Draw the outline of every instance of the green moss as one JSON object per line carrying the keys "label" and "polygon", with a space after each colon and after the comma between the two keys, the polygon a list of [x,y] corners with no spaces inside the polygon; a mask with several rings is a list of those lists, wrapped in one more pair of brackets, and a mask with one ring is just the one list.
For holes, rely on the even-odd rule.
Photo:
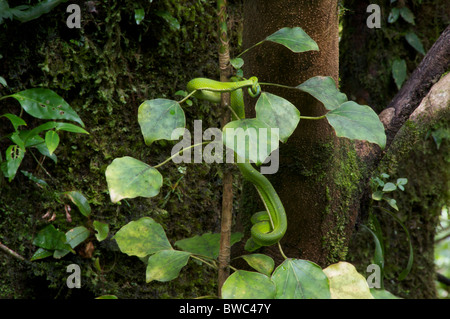
{"label": "green moss", "polygon": [[[434,236],[442,207],[450,202],[449,180],[450,162],[449,144],[447,139],[442,141],[439,148],[433,138],[432,131],[443,129],[450,133],[450,112],[446,109],[436,116],[434,122],[419,122],[415,123],[407,122],[399,134],[397,139],[374,175],[378,175],[384,172],[390,175],[389,179],[394,181],[398,178],[409,178],[404,192],[397,191],[390,195],[397,201],[399,211],[395,213],[408,229],[410,234],[414,253],[414,262],[410,274],[402,281],[398,281],[399,274],[405,269],[409,255],[409,248],[406,235],[401,226],[391,217],[376,210],[374,212],[381,226],[385,243],[385,283],[386,289],[399,296],[406,298],[437,298],[434,283],[435,274],[434,269]],[[351,248],[350,260],[363,272],[372,261],[374,246],[373,240],[367,232],[360,232],[355,235]]]}
{"label": "green moss", "polygon": [[[90,136],[63,133],[57,150],[58,164],[44,161],[44,166],[52,177],[37,168],[31,156],[24,161],[21,167],[50,182],[56,191],[80,190],[88,199],[93,210],[89,220],[85,219],[72,207],[73,223],[65,223],[64,208],[52,194],[43,194],[23,176],[18,176],[9,187],[1,189],[0,209],[7,211],[10,218],[0,218],[0,240],[27,258],[31,257],[36,248],[32,244],[32,238],[46,222],[41,217],[49,208],[57,212],[55,223],[63,230],[96,220],[108,223],[112,235],[126,223],[142,216],[152,216],[163,225],[171,241],[196,235],[209,231],[218,232],[217,214],[221,193],[219,168],[205,165],[188,165],[187,173],[173,193],[171,187],[181,175],[172,163],[162,167],[161,172],[167,182],[156,198],[124,200],[120,205],[113,205],[110,201],[104,174],[106,168],[115,157],[131,156],[152,164],[160,162],[170,156],[171,146],[156,143],[150,149],[144,143],[137,119],[137,109],[144,100],[160,97],[175,99],[174,92],[185,88],[185,83],[196,75],[217,78],[216,14],[214,4],[202,0],[176,1],[158,1],[149,5],[148,1],[95,1],[96,12],[83,14],[81,29],[69,30],[62,21],[66,19],[65,8],[55,9],[45,17],[25,24],[9,23],[0,36],[3,57],[0,72],[7,81],[10,88],[1,88],[1,96],[27,88],[43,86],[55,90],[76,110],[85,123]],[[194,297],[216,293],[216,273],[194,263],[184,270],[179,279],[170,283],[145,285],[145,268],[140,261],[120,253],[114,240],[110,238],[100,243],[94,241],[95,250],[93,258],[99,258],[102,272],[93,267],[93,259],[69,255],[59,262],[51,258],[42,260],[23,267],[10,257],[0,265],[0,272],[8,268],[9,277],[0,279],[0,295],[3,290],[6,296],[33,298],[37,290],[46,292],[41,296],[66,298],[74,294],[63,286],[67,274],[64,268],[67,262],[78,262],[83,272],[83,289],[87,297],[109,293],[124,298]],[[204,127],[217,127],[218,111],[206,103],[197,103],[185,109],[188,128],[194,119],[202,119]],[[134,10],[138,7],[146,8],[144,21],[138,26],[134,20]],[[175,28],[156,12],[166,12],[179,22],[180,28]],[[12,103],[6,107],[13,113],[19,109]],[[31,126],[41,122],[26,118],[26,122]],[[1,136],[6,134],[0,125]],[[0,150],[4,150],[4,144],[0,144]]]}
{"label": "green moss", "polygon": [[[322,246],[328,251],[327,258],[327,263],[329,264],[344,260],[348,252],[347,245],[348,247],[347,229],[351,221],[352,216],[354,216],[354,205],[359,199],[354,197],[360,192],[359,185],[362,178],[362,173],[363,166],[357,155],[352,143],[345,141],[338,149],[333,162],[335,166],[330,184],[326,187],[327,199],[328,204],[323,217],[330,226],[322,238]],[[335,195],[330,196],[330,189],[332,189]],[[336,198],[337,198],[340,205],[336,206]]]}

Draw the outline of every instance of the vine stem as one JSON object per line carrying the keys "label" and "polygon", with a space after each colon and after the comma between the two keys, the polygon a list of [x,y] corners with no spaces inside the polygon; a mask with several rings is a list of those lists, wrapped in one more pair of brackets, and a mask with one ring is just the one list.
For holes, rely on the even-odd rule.
{"label": "vine stem", "polygon": [[282,88],[291,89],[295,89],[299,90],[297,89],[299,88],[290,86],[280,84],[272,83],[261,82],[258,84],[268,86],[274,86]]}
{"label": "vine stem", "polygon": [[235,57],[238,58],[240,57],[244,54],[257,46],[263,43],[266,40],[263,40],[259,42],[246,49],[238,55]]}
{"label": "vine stem", "polygon": [[315,117],[305,116],[300,116],[300,119],[314,120],[318,120],[322,119],[326,117],[326,115],[322,115],[322,116]]}
{"label": "vine stem", "polygon": [[177,102],[180,104],[184,102],[199,90],[194,90],[191,92],[181,100]]}
{"label": "vine stem", "polygon": [[0,249],[12,256],[22,261],[26,261],[26,259],[25,258],[14,251],[0,242]]}
{"label": "vine stem", "polygon": [[165,160],[159,164],[155,166],[152,167],[154,168],[158,168],[164,165],[171,160],[176,157],[180,155],[180,153],[191,148],[192,148],[203,145],[211,143],[212,142],[208,141],[206,142],[198,143],[185,148],[184,148],[175,154]]}
{"label": "vine stem", "polygon": [[202,258],[199,257],[195,255],[191,255],[191,257],[198,260],[215,269],[217,269],[217,266],[208,262]]}
{"label": "vine stem", "polygon": [[[221,297],[221,292],[223,284],[230,274],[231,235],[233,200],[233,176],[230,169],[225,168],[223,174],[222,182],[223,188],[222,195],[220,247],[218,259],[219,264],[218,271],[218,296]],[[232,68],[230,62],[230,56],[228,40],[227,11],[227,0],[217,0],[217,9],[219,33],[219,59],[220,81],[227,82],[232,74]],[[230,105],[230,94],[221,93],[221,108],[223,112],[221,123],[222,128],[226,125],[230,117],[230,111],[228,108]]]}

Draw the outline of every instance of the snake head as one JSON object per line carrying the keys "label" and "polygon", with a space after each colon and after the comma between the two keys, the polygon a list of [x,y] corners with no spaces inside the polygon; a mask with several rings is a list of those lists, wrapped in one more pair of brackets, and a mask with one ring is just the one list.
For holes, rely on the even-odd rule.
{"label": "snake head", "polygon": [[254,76],[249,79],[250,80],[254,83],[253,84],[252,86],[248,88],[248,92],[251,97],[256,97],[261,93],[261,89],[259,84],[258,82],[258,78]]}

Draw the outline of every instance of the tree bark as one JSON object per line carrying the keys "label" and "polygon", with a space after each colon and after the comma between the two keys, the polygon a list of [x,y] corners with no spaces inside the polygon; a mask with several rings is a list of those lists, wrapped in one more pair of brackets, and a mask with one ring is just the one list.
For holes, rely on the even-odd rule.
{"label": "tree bark", "polygon": [[[288,228],[285,236],[281,242],[283,249],[287,256],[308,259],[323,265],[329,260],[329,247],[323,246],[323,238],[335,225],[328,220],[327,212],[334,210],[330,198],[339,197],[334,188],[326,186],[333,169],[329,164],[334,154],[338,142],[333,131],[326,121],[311,121],[303,120],[286,144],[280,146],[280,167],[277,173],[268,177],[274,185],[285,207],[288,218]],[[246,77],[257,76],[260,81],[295,86],[314,76],[331,76],[338,83],[339,56],[338,33],[338,9],[336,0],[306,1],[295,1],[245,0],[244,5],[244,22],[243,47],[247,48],[283,27],[300,27],[317,42],[320,50],[301,53],[294,53],[282,46],[272,43],[265,43],[246,53],[243,57],[245,61],[244,69]],[[312,97],[296,90],[268,87],[262,89],[281,96],[293,103],[304,116],[319,116],[325,113],[323,105]],[[254,117],[253,101],[246,99],[248,117]],[[246,214],[253,214],[256,208],[251,205]],[[276,249],[269,249],[271,254],[279,257]]]}

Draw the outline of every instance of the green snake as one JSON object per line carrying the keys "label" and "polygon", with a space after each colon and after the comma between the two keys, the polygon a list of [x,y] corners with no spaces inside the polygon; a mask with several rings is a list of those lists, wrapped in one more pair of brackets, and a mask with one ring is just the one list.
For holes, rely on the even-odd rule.
{"label": "green snake", "polygon": [[[253,184],[257,190],[264,204],[266,211],[257,212],[252,216],[251,221],[253,225],[251,229],[251,238],[258,246],[269,246],[279,242],[286,232],[287,226],[287,220],[285,211],[281,201],[278,195],[268,179],[258,171],[248,162],[241,163],[237,161],[238,167],[244,178]],[[210,101],[216,103],[220,103],[221,99],[221,93],[230,92],[230,105],[233,111],[233,120],[241,119],[245,118],[245,112],[242,88],[248,87],[249,96],[255,97],[259,95],[261,90],[257,78],[253,77],[247,80],[240,80],[236,77],[232,77],[230,82],[222,82],[204,78],[196,78],[190,81],[187,85],[187,91],[194,92],[193,96],[199,99]]]}

